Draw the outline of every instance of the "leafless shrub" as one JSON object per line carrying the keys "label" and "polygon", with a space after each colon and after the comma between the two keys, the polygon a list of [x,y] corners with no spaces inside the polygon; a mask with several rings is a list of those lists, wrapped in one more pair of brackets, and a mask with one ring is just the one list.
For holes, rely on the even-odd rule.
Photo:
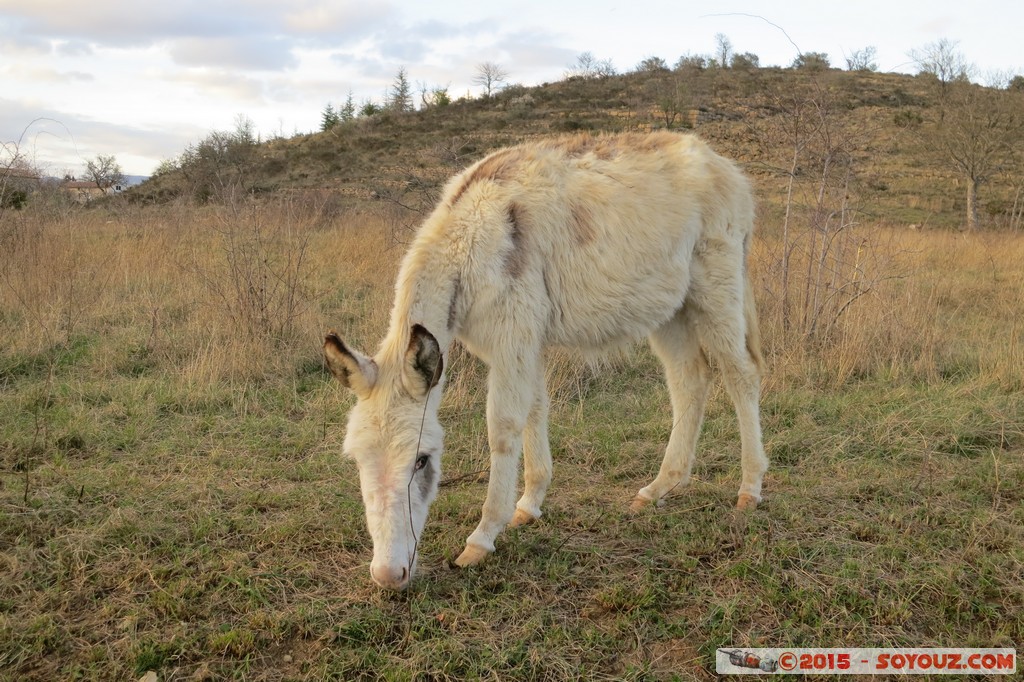
{"label": "leafless shrub", "polygon": [[437,143],[430,149],[430,156],[435,160],[448,169],[460,169],[466,165],[472,157],[472,153],[474,149],[467,141],[458,137],[453,137]]}
{"label": "leafless shrub", "polygon": [[324,201],[303,202],[290,197],[266,203],[250,199],[233,202],[215,211],[213,254],[200,251],[209,248],[205,240],[199,242],[188,255],[184,268],[200,281],[208,297],[207,303],[226,319],[234,330],[259,338],[283,339],[294,333],[299,319],[309,307],[311,293],[306,285],[310,275],[309,252],[311,234],[325,221]]}
{"label": "leafless shrub", "polygon": [[784,347],[820,348],[835,343],[851,331],[845,319],[859,303],[871,297],[883,282],[904,276],[889,236],[872,224],[865,224],[858,202],[856,157],[871,135],[862,124],[849,120],[849,113],[834,105],[828,89],[812,75],[798,87],[790,86],[774,95],[775,106],[783,114],[763,130],[770,153],[762,157],[772,170],[785,178],[785,195],[780,225],[770,227],[762,238],[766,249],[763,275],[768,312],[766,325],[778,324],[777,335]]}
{"label": "leafless shrub", "polygon": [[575,78],[587,80],[601,78],[606,78],[616,74],[615,68],[610,59],[598,59],[591,52],[587,51],[580,54],[575,61],[564,74],[564,79],[570,79]]}

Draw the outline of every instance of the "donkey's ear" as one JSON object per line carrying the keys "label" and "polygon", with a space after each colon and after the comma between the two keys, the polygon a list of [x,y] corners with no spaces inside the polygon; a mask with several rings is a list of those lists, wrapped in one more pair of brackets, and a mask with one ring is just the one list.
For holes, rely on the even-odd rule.
{"label": "donkey's ear", "polygon": [[328,368],[341,383],[351,390],[361,399],[366,398],[376,382],[377,376],[377,366],[375,362],[358,351],[349,349],[332,330],[325,338],[324,345],[324,355]]}
{"label": "donkey's ear", "polygon": [[413,397],[421,398],[425,396],[429,390],[438,384],[443,374],[443,357],[438,341],[428,330],[419,324],[415,324],[411,331],[409,345],[405,355],[405,366],[402,378],[407,389]]}

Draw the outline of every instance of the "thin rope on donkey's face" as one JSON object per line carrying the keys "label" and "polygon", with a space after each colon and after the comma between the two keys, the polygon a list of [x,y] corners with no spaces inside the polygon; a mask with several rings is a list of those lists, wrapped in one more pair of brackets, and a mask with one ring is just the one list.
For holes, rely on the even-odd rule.
{"label": "thin rope on donkey's face", "polygon": [[417,466],[420,454],[420,447],[427,409],[429,402],[430,388],[428,388],[424,401],[424,407],[417,440],[416,453],[416,457],[407,488],[407,507],[410,530],[414,540],[412,553],[408,560],[408,565],[407,569],[410,583],[411,583],[413,568],[418,552],[418,535],[415,528],[415,523],[413,518],[411,498],[411,487],[416,475],[421,467]]}

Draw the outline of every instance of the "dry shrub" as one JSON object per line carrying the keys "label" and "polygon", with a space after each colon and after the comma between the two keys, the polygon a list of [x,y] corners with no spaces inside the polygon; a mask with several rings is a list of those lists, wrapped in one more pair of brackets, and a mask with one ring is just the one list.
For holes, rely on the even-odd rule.
{"label": "dry shrub", "polygon": [[802,366],[810,360],[829,360],[819,369],[831,377],[829,382],[842,383],[857,369],[857,359],[873,345],[878,331],[885,329],[898,308],[882,302],[886,285],[903,277],[906,264],[901,261],[892,231],[848,225],[831,234],[808,230],[787,242],[774,235],[767,235],[757,241],[752,259],[757,285],[762,330],[769,355],[777,366]]}
{"label": "dry shrub", "polygon": [[206,341],[194,349],[188,371],[213,381],[219,378],[254,379],[267,372],[290,372],[297,362],[317,363],[324,332],[334,327],[354,345],[365,348],[370,340],[375,344],[384,331],[391,298],[390,283],[400,254],[388,248],[380,223],[358,212],[339,214],[323,195],[309,193],[270,201],[249,201],[242,205],[208,209],[192,231],[188,247],[181,255],[183,271],[193,275],[198,300],[192,311],[192,325]]}
{"label": "dry shrub", "polygon": [[299,318],[309,307],[309,248],[312,231],[318,227],[320,213],[314,208],[296,216],[294,201],[270,209],[256,200],[213,211],[211,232],[193,240],[184,266],[187,272],[198,280],[206,294],[205,303],[213,307],[219,317],[237,333],[252,337],[286,338],[293,333]]}
{"label": "dry shrub", "polygon": [[[1003,320],[1019,320],[1024,280],[1018,264],[1024,255],[1024,237],[1010,233],[969,235],[896,229],[876,225],[858,229],[855,244],[843,247],[853,258],[834,260],[836,280],[817,293],[826,297],[846,287],[845,303],[828,318],[829,323],[810,333],[808,327],[786,324],[779,294],[780,269],[777,242],[771,235],[758,239],[753,256],[763,336],[771,366],[770,381],[794,380],[835,386],[863,376],[896,379],[938,380],[958,371],[981,372],[989,379],[1012,382],[1022,357],[1018,330],[1007,338],[999,329]],[[794,255],[795,272],[806,272],[807,251]],[[813,291],[806,281],[796,278],[798,288]]]}
{"label": "dry shrub", "polygon": [[109,363],[128,353],[145,356],[150,368],[174,375],[189,386],[293,372],[296,363],[318,363],[323,333],[333,326],[364,348],[376,343],[384,332],[400,250],[392,247],[381,223],[360,211],[341,214],[324,196],[310,194],[220,207],[198,207],[187,204],[140,208],[108,207],[54,215],[28,210],[6,215],[0,236],[0,322],[6,353],[35,354],[66,346],[76,338],[104,339],[92,345],[91,362]]}

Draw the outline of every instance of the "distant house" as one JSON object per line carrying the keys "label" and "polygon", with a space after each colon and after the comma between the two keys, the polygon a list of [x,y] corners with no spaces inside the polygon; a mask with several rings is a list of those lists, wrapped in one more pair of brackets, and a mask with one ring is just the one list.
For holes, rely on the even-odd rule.
{"label": "distant house", "polygon": [[118,183],[105,188],[101,187],[94,181],[65,180],[60,186],[69,193],[78,201],[82,203],[87,203],[95,198],[124,191],[125,185]]}

